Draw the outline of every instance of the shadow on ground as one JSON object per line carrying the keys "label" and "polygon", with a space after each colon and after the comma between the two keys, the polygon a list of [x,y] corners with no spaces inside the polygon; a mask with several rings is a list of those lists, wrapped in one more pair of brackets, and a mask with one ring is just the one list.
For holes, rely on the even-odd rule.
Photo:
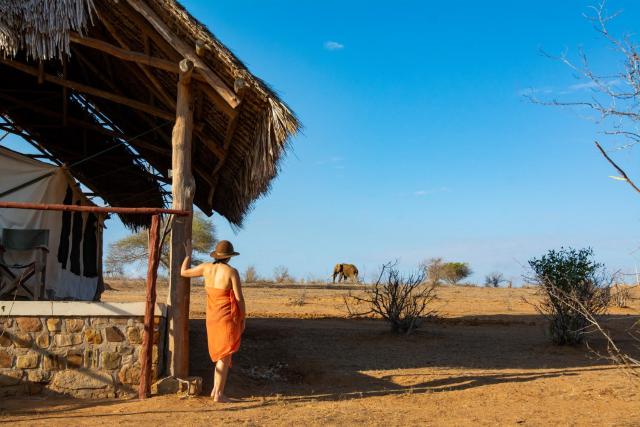
{"label": "shadow on ground", "polygon": [[[608,361],[597,358],[585,346],[561,347],[551,345],[545,333],[545,320],[540,315],[478,316],[444,319],[427,324],[423,329],[410,336],[393,336],[383,322],[371,320],[274,318],[253,318],[248,320],[241,349],[234,357],[227,393],[235,397],[270,396],[278,395],[288,399],[342,399],[362,396],[461,390],[504,382],[523,383],[542,378],[578,375],[580,371],[612,369]],[[204,393],[211,392],[213,364],[208,357],[204,319],[192,319],[191,324],[191,374],[204,377]],[[605,323],[615,331],[623,346],[630,352],[637,350],[623,332],[639,318],[634,316],[609,317]],[[446,376],[446,369],[487,371],[476,375]],[[595,335],[590,341],[591,347],[602,348],[604,341]]]}

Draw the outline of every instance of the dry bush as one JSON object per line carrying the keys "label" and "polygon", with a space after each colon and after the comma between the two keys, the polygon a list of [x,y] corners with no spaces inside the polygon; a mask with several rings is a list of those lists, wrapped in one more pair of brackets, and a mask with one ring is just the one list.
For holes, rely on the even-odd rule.
{"label": "dry bush", "polygon": [[420,266],[423,270],[425,275],[428,282],[435,285],[439,284],[443,278],[443,268],[445,264],[442,258],[430,258],[430,259],[423,261]]}
{"label": "dry bush", "polygon": [[611,294],[611,301],[613,306],[620,308],[628,308],[629,306],[628,304],[632,298],[631,295],[631,288],[617,283],[613,285],[613,291]]}
{"label": "dry bush", "polygon": [[295,281],[293,277],[289,274],[288,268],[286,266],[280,265],[281,266],[277,266],[274,270],[274,281],[277,283],[291,283]]}
{"label": "dry bush", "polygon": [[250,265],[245,269],[244,276],[244,282],[247,283],[254,283],[259,282],[260,278],[254,265]]}
{"label": "dry bush", "polygon": [[[591,329],[599,333],[605,340],[607,344],[606,352],[608,354],[604,355],[590,348],[599,357],[609,360],[622,368],[633,377],[636,381],[640,382],[640,360],[621,350],[609,333],[601,324],[599,319],[593,312],[592,308],[587,305],[575,294],[567,293],[563,291],[557,290],[556,296],[565,306],[569,307],[574,311],[581,314]],[[627,332],[631,338],[636,344],[636,348],[640,349],[640,321],[636,321],[633,325]]]}
{"label": "dry bush", "polygon": [[307,290],[306,286],[296,297],[292,298],[290,298],[287,304],[287,305],[300,307],[305,305],[306,303]]}
{"label": "dry bush", "polygon": [[485,276],[485,287],[492,287],[496,288],[499,287],[502,282],[506,282],[506,279],[505,279],[503,274],[498,272],[493,272]]}
{"label": "dry bush", "polygon": [[392,332],[409,334],[419,327],[424,318],[436,316],[430,304],[436,299],[436,284],[425,284],[425,273],[423,268],[419,272],[403,276],[396,267],[398,262],[384,264],[379,276],[375,283],[363,289],[362,296],[349,294],[344,300],[349,317],[361,317],[373,315],[379,316],[389,323]]}
{"label": "dry bush", "polygon": [[[589,329],[591,323],[585,313],[594,319],[606,312],[610,299],[610,289],[609,284],[605,282],[605,275],[603,265],[592,261],[593,252],[590,248],[577,250],[561,248],[559,251],[551,250],[540,258],[530,260],[529,264],[533,271],[534,275],[532,282],[537,284],[542,297],[541,302],[532,304],[537,311],[549,319],[549,331],[553,342],[559,345],[580,343]],[[567,300],[578,301],[582,310],[576,310],[576,304],[566,304]]]}

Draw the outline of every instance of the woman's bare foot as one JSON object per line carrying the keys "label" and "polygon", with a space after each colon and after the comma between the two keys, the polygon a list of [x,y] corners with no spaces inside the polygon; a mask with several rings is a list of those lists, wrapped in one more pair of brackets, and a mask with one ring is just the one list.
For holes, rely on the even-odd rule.
{"label": "woman's bare foot", "polygon": [[214,402],[219,403],[231,403],[234,401],[223,395],[217,395],[217,396],[212,394],[212,395]]}

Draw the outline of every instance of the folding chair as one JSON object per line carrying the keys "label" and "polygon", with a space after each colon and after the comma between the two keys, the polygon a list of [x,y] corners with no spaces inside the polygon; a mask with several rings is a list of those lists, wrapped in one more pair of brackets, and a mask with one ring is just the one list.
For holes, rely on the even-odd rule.
{"label": "folding chair", "polygon": [[[0,247],[0,299],[26,298],[33,300],[44,299],[46,263],[48,251],[49,230],[29,229],[3,229]],[[12,253],[19,255],[32,254],[33,261],[25,264],[7,263],[5,256]],[[35,276],[36,285],[32,288],[27,283]]]}

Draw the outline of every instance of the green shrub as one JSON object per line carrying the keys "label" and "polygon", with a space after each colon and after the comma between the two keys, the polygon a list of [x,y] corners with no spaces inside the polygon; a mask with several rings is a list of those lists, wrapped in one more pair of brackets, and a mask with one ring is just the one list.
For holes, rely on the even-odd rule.
{"label": "green shrub", "polygon": [[590,325],[588,318],[604,314],[609,304],[610,297],[609,288],[605,283],[606,276],[603,265],[593,260],[593,252],[591,248],[576,250],[571,248],[567,249],[562,248],[558,251],[551,250],[538,259],[531,259],[529,263],[534,275],[533,280],[540,288],[542,295],[542,302],[535,304],[538,311],[550,319],[549,330],[552,341],[559,345],[581,343]]}
{"label": "green shrub", "polygon": [[458,284],[462,280],[466,278],[472,274],[472,271],[467,263],[457,262],[448,262],[443,265],[441,271],[441,276],[444,281],[452,285]]}

